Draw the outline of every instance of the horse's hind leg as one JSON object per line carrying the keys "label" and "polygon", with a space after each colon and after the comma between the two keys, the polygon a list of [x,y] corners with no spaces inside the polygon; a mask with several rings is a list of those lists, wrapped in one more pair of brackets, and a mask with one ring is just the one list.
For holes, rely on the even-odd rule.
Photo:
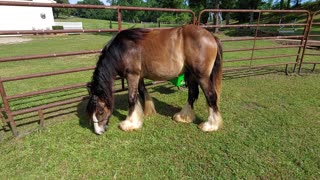
{"label": "horse's hind leg", "polygon": [[186,85],[187,83],[188,89],[188,100],[187,102],[181,111],[177,113],[173,116],[173,120],[177,121],[178,122],[190,123],[195,119],[195,115],[193,109],[193,105],[195,101],[198,97],[199,93],[199,86],[196,80],[190,72],[186,72],[185,75]]}
{"label": "horse's hind leg", "polygon": [[156,114],[156,112],[154,104],[152,98],[149,94],[146,88],[145,87],[144,80],[142,79],[140,79],[139,84],[139,88],[138,86],[139,93],[144,103],[144,115],[147,116],[154,114]]}
{"label": "horse's hind leg", "polygon": [[208,114],[209,112],[208,121],[206,122],[204,122],[199,125],[199,128],[203,131],[209,132],[210,131],[216,131],[221,127],[223,122],[220,114],[218,105],[219,91],[217,86],[221,86],[217,84],[214,83],[216,82],[211,81],[209,77],[208,78],[204,78],[200,79],[200,84],[205,95],[207,101],[208,107]]}
{"label": "horse's hind leg", "polygon": [[138,87],[140,76],[138,75],[133,74],[129,74],[127,78],[128,82],[128,96],[129,110],[128,115],[126,119],[120,123],[120,128],[124,131],[129,131],[141,128],[143,124],[143,112],[142,107],[139,100],[138,95]]}

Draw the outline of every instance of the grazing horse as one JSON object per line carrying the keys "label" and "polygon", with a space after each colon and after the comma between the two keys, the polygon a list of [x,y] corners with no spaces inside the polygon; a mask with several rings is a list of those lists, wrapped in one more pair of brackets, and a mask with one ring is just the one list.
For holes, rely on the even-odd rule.
{"label": "grazing horse", "polygon": [[[176,77],[181,74],[185,73],[185,79],[188,89],[188,99],[186,104],[180,112],[176,113],[173,117],[174,121],[189,123],[196,119],[193,110],[193,105],[199,94],[199,85],[203,91],[207,101],[209,117],[207,121],[200,124],[199,127],[202,131],[217,131],[222,124],[222,120],[218,106],[222,76],[222,48],[219,40],[205,29],[195,25],[185,25],[185,26],[169,29],[155,30],[138,28],[125,30],[119,33],[106,45],[102,51],[93,74],[92,81],[88,86],[90,97],[88,102],[87,111],[89,116],[93,123],[95,133],[101,134],[105,131],[114,107],[113,85],[117,75],[126,78],[128,83],[128,99],[129,109],[127,119],[121,122],[119,127],[124,131],[129,131],[141,128],[143,124],[143,115],[147,116],[156,113],[153,102],[145,87],[144,78],[155,80],[168,80]],[[139,94],[143,102],[141,106],[138,95]]]}

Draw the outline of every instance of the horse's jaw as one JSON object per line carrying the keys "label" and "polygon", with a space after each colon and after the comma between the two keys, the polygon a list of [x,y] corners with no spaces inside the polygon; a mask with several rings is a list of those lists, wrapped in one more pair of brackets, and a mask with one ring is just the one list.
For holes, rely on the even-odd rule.
{"label": "horse's jaw", "polygon": [[100,135],[104,133],[106,129],[106,125],[105,125],[101,127],[99,126],[99,122],[95,114],[96,113],[93,113],[92,120],[93,120],[94,130],[96,134]]}

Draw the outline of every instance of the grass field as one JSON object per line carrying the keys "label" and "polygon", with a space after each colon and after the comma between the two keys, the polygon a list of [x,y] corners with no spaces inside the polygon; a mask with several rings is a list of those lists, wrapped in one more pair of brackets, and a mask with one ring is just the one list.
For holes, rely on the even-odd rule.
{"label": "grass field", "polygon": [[154,98],[158,114],[147,118],[142,129],[136,132],[126,133],[117,128],[118,123],[126,117],[126,104],[120,103],[126,101],[126,96],[121,94],[116,96],[116,109],[108,131],[101,136],[97,136],[89,129],[84,113],[85,103],[78,104],[75,109],[75,113],[48,119],[50,125],[23,138],[1,140],[0,174],[2,178],[82,178],[157,179],[161,178],[180,179],[184,178],[191,179],[199,178],[208,179],[215,177],[225,178],[300,179],[317,179],[320,175],[320,144],[319,135],[320,121],[319,75],[297,76],[286,76],[283,73],[239,78],[226,77],[223,81],[223,90],[221,102],[221,109],[224,120],[224,127],[221,131],[213,133],[203,133],[195,125],[206,119],[207,114],[203,93],[196,103],[197,122],[190,124],[180,124],[172,121],[171,117],[185,102],[187,95],[186,91],[177,90],[170,85],[149,88]]}
{"label": "grass field", "polygon": [[[286,76],[283,72],[284,67],[224,73],[221,103],[221,110],[224,121],[224,128],[214,133],[202,133],[196,125],[207,119],[207,112],[205,99],[202,93],[195,105],[196,121],[190,124],[180,124],[171,120],[172,115],[180,110],[188,97],[185,89],[179,90],[170,84],[155,85],[148,88],[154,98],[158,114],[145,118],[143,129],[125,134],[116,126],[127,116],[127,98],[125,92],[116,95],[116,107],[107,132],[101,136],[95,135],[88,124],[85,109],[86,102],[77,103],[45,111],[46,120],[44,129],[37,129],[29,135],[13,139],[8,127],[0,128],[0,177],[4,179],[36,179],[41,178],[54,179],[58,178],[69,179],[180,179],[236,179],[240,178],[253,179],[320,179],[320,140],[319,136],[320,122],[320,93],[319,69],[314,73],[299,75],[293,74]],[[111,34],[85,34],[75,35],[24,37],[32,40],[17,44],[1,44],[0,49],[0,57],[14,56],[100,49],[111,38]],[[1,63],[0,76],[5,77],[81,67],[91,66],[95,64],[98,55],[88,55],[59,58],[42,59],[20,62]],[[4,84],[8,95],[61,86],[73,83],[87,82],[91,79],[92,71],[70,74],[66,76],[57,76],[13,82]],[[39,105],[87,94],[85,89],[74,90],[12,101],[13,110]],[[32,113],[15,118],[20,132],[24,132],[37,127],[38,115]],[[266,56],[275,53],[296,53],[295,49],[280,49],[275,51],[256,51],[255,56]],[[225,49],[243,48],[252,46],[252,42],[232,43],[223,43]],[[239,58],[250,56],[251,52],[225,53],[225,59]],[[270,46],[275,45],[273,41],[259,41],[256,46]],[[252,63],[281,62],[289,59],[270,59]],[[226,67],[239,66],[248,62],[237,62],[235,63],[224,63]],[[219,34],[220,38],[225,38],[224,34]],[[309,57],[312,62],[316,58]]]}

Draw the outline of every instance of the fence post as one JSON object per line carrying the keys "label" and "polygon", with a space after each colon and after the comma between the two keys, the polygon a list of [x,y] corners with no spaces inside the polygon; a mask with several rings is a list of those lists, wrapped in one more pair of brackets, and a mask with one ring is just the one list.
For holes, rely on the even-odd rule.
{"label": "fence post", "polygon": [[[261,11],[259,11],[259,13],[257,23],[255,30],[255,35],[253,43],[253,46],[251,54],[250,63],[250,69],[252,66],[253,59],[255,48],[256,48],[256,44],[258,33],[259,28],[260,24],[261,15]],[[253,11],[252,13],[254,13]]]}
{"label": "fence post", "polygon": [[310,13],[309,12],[309,16],[307,21],[307,25],[305,27],[304,31],[304,35],[302,43],[300,45],[304,44],[303,45],[303,49],[301,54],[300,63],[299,62],[300,53],[301,52],[301,48],[300,46],[298,56],[296,62],[297,64],[295,64],[294,69],[294,73],[297,65],[299,63],[299,67],[298,72],[298,74],[300,74],[302,66],[302,65],[304,58],[306,48],[309,37],[309,36],[312,26],[314,14],[313,15],[312,17]]}
{"label": "fence post", "polygon": [[9,121],[10,126],[14,136],[17,137],[18,135],[18,133],[17,129],[16,124],[13,117],[12,112],[10,108],[9,102],[8,102],[7,98],[2,79],[1,78],[0,76],[0,92],[4,106],[5,111]]}

